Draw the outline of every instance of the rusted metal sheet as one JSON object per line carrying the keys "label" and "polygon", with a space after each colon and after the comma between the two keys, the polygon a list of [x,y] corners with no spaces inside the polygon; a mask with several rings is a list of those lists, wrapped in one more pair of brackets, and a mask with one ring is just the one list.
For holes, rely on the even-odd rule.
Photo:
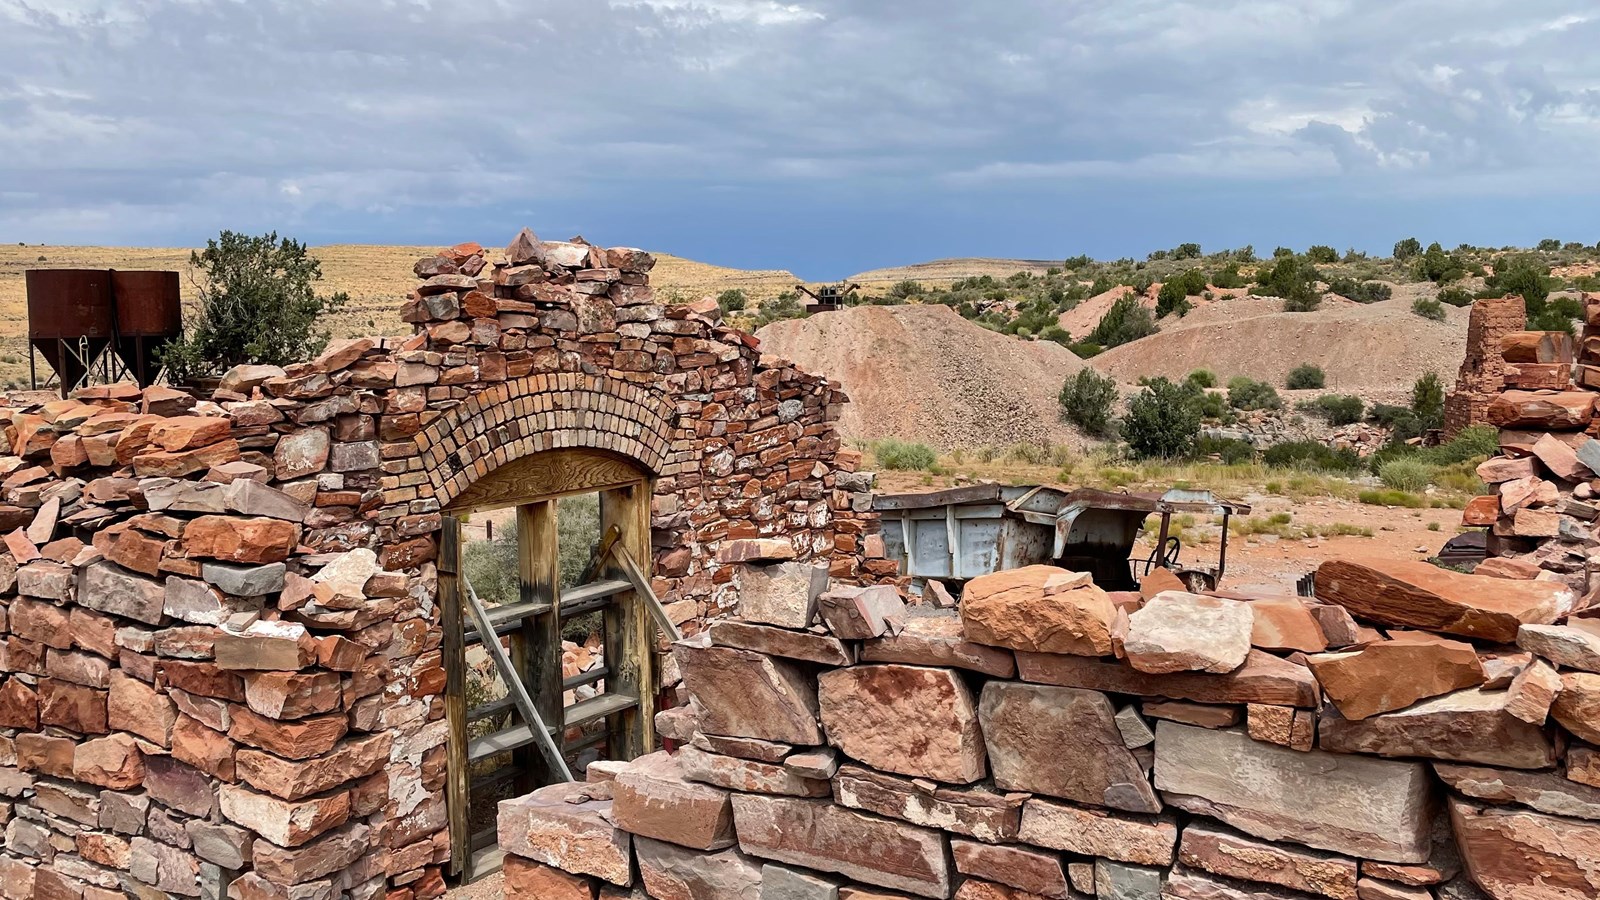
{"label": "rusted metal sheet", "polygon": [[118,331],[123,337],[178,337],[182,326],[179,273],[171,271],[113,271],[111,275],[113,296],[115,301]]}
{"label": "rusted metal sheet", "polygon": [[50,270],[34,269],[25,271],[30,340],[46,340],[90,338],[111,338],[115,324],[111,273],[107,270],[62,269]]}

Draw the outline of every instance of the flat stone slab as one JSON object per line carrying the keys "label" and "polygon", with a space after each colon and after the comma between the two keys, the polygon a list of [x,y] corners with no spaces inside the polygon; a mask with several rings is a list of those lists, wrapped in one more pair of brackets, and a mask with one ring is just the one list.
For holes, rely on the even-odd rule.
{"label": "flat stone slab", "polygon": [[1335,755],[1319,751],[1303,752],[1254,740],[1237,730],[1212,730],[1163,721],[1157,724],[1155,784],[1167,803],[1190,812],[1215,818],[1256,837],[1277,841],[1291,841],[1321,850],[1390,862],[1415,863],[1427,861],[1430,849],[1429,831],[1436,804],[1430,774],[1424,764]]}
{"label": "flat stone slab", "polygon": [[900,633],[863,642],[861,649],[861,659],[865,662],[886,662],[967,669],[997,678],[1008,679],[1015,676],[1015,658],[1011,652],[967,640],[960,618],[953,615],[910,617]]}
{"label": "flat stone slab", "polygon": [[1216,875],[1269,884],[1340,900],[1358,900],[1359,865],[1357,860],[1289,845],[1263,841],[1197,819],[1184,830],[1179,848],[1179,859],[1181,863]]}
{"label": "flat stone slab", "polygon": [[808,778],[782,765],[706,752],[694,746],[680,747],[675,757],[685,777],[694,781],[736,791],[809,797],[829,796],[829,781]]}
{"label": "flat stone slab", "polygon": [[1116,609],[1107,595],[1087,580],[1087,576],[1051,566],[1036,565],[984,575],[967,582],[959,610],[968,640],[991,646],[1037,652],[1109,657],[1113,649],[1111,629]]}
{"label": "flat stone slab", "polygon": [[1551,816],[1515,808],[1486,807],[1467,801],[1451,800],[1450,809],[1451,821],[1467,870],[1480,888],[1495,900],[1571,900],[1600,896],[1600,823]]}
{"label": "flat stone slab", "polygon": [[1142,865],[1166,866],[1171,864],[1178,837],[1177,821],[1174,816],[1144,817],[1083,808],[1039,799],[1030,799],[1024,805],[1019,841],[1030,845],[1065,851],[1083,856],[1100,857]]}
{"label": "flat stone slab", "polygon": [[1128,617],[1128,629],[1123,641],[1124,654],[1131,665],[1142,672],[1157,674],[1194,671],[1222,674],[1234,671],[1243,665],[1251,647],[1253,616],[1249,605],[1240,601],[1170,590],[1158,593]]}
{"label": "flat stone slab", "polygon": [[1435,642],[1384,641],[1372,643],[1363,648],[1347,652],[1312,655],[1306,659],[1324,692],[1346,719],[1357,720],[1405,708],[1418,701],[1482,684],[1486,676],[1473,646],[1463,642],[1443,640]]}
{"label": "flat stone slab", "polygon": [[1254,703],[1311,708],[1317,706],[1318,690],[1315,679],[1307,668],[1261,651],[1252,650],[1240,668],[1228,674],[1178,673],[1159,675],[1140,672],[1121,661],[1062,655],[1022,652],[1016,653],[1020,678],[1025,681],[1148,697],[1161,697],[1205,703]]}
{"label": "flat stone slab", "polygon": [[985,787],[958,788],[942,787],[920,779],[916,780],[875,772],[858,766],[848,765],[840,768],[833,780],[833,793],[837,804],[993,843],[1014,840],[1018,833],[1024,794],[999,792]]}
{"label": "flat stone slab", "polygon": [[1499,804],[1517,804],[1547,814],[1600,821],[1600,788],[1584,785],[1557,774],[1546,772],[1532,772],[1443,763],[1434,763],[1434,771],[1448,787],[1468,797]]}
{"label": "flat stone slab", "polygon": [[829,666],[849,666],[855,663],[855,653],[851,647],[834,637],[732,620],[719,620],[710,626],[711,639],[714,646],[736,648],[791,659],[797,659]]}
{"label": "flat stone slab", "polygon": [[1578,596],[1563,584],[1544,581],[1519,581],[1458,573],[1416,560],[1374,560],[1333,560],[1324,561],[1315,574],[1317,599],[1343,606],[1354,615],[1383,625],[1402,626],[1505,643],[1514,643],[1522,624],[1550,624],[1576,607]]}
{"label": "flat stone slab", "polygon": [[701,728],[708,733],[800,745],[822,744],[822,733],[817,721],[817,700],[814,682],[797,664],[746,650],[706,646],[688,640],[673,644],[673,652],[689,692],[701,711]]}
{"label": "flat stone slab", "polygon": [[641,757],[627,764],[614,778],[612,817],[618,826],[637,837],[653,838],[701,851],[715,851],[735,845],[730,797],[728,790],[689,781],[674,758],[664,751]]}
{"label": "flat stone slab", "polygon": [[1346,720],[1331,706],[1324,709],[1319,724],[1319,746],[1331,752],[1401,758],[1412,757],[1528,769],[1544,768],[1555,765],[1558,756],[1549,734],[1544,728],[1518,719],[1505,711],[1511,692],[1470,689],[1434,698],[1400,710],[1357,721]]}
{"label": "flat stone slab", "polygon": [[673,843],[635,836],[634,845],[641,880],[648,895],[663,900],[761,900],[762,864],[734,849],[708,852],[686,848]]}
{"label": "flat stone slab", "polygon": [[952,670],[892,664],[871,664],[827,671],[819,677],[819,698],[822,720],[830,741],[846,755],[880,770],[956,784],[965,784],[984,778],[988,768],[975,700],[961,677]]}
{"label": "flat stone slab", "polygon": [[1143,769],[1126,746],[1111,700],[1100,692],[1070,688],[995,681],[984,686],[980,708],[983,736],[988,748],[997,788],[1041,794],[1133,812],[1156,813],[1162,809]]}
{"label": "flat stone slab", "polygon": [[525,796],[500,802],[498,821],[499,844],[506,852],[574,874],[591,875],[624,888],[633,882],[632,837],[609,821],[612,808],[611,800],[592,799],[594,787],[580,783],[564,783],[545,787]]}
{"label": "flat stone slab", "polygon": [[950,897],[953,886],[947,839],[942,833],[860,813],[828,802],[757,795],[738,795],[733,798],[735,820],[741,850],[749,855],[826,872],[836,873],[858,882],[940,900]]}

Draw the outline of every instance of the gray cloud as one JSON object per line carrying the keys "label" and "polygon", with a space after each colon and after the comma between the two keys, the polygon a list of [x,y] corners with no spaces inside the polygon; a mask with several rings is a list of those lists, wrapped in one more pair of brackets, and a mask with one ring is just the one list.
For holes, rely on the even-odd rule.
{"label": "gray cloud", "polygon": [[282,228],[313,236],[365,233],[368,240],[423,239],[490,211],[564,231],[617,220],[619,207],[682,204],[686,196],[851,198],[862,205],[1000,190],[1071,191],[1110,180],[1168,186],[1347,179],[1349,191],[1384,191],[1399,176],[1413,189],[1457,190],[1470,183],[1588,184],[1600,118],[1599,12],[1575,0],[1390,0],[1114,0],[974,2],[967,0],[504,0],[464,4],[439,0],[0,0],[0,237],[18,240],[151,242],[196,239],[219,227]]}

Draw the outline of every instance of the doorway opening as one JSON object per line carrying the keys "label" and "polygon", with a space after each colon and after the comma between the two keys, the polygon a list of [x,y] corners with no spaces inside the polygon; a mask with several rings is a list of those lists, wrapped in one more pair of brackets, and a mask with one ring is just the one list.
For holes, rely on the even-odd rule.
{"label": "doorway opening", "polygon": [[555,782],[577,778],[590,763],[602,759],[628,760],[655,749],[653,645],[659,606],[648,585],[650,478],[643,468],[621,457],[593,450],[557,450],[529,456],[502,467],[468,488],[447,510],[440,559],[440,601],[447,678],[446,707],[450,727],[448,801],[451,823],[453,872],[468,882],[500,868],[494,821],[498,802]]}

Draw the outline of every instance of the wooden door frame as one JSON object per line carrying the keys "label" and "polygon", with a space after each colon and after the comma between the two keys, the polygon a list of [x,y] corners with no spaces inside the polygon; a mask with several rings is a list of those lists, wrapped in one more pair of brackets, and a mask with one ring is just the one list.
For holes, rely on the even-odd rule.
{"label": "wooden door frame", "polygon": [[[563,685],[556,516],[556,501],[565,496],[600,493],[601,534],[616,526],[619,545],[649,576],[652,475],[644,465],[610,452],[585,448],[564,448],[537,453],[500,467],[468,487],[445,508],[440,546],[438,591],[446,678],[445,705],[449,734],[447,745],[447,799],[451,840],[451,874],[477,876],[487,872],[467,872],[473,852],[468,822],[470,766],[467,756],[466,643],[459,572],[464,544],[460,538],[461,515],[515,507],[517,518],[520,601],[549,600],[554,613],[524,620],[514,661],[541,717],[556,725],[559,742],[563,720]],[[654,724],[656,684],[653,622],[644,599],[631,590],[604,611],[606,694],[620,693],[638,697],[638,704],[608,720],[608,749],[614,759],[632,759],[658,748]],[[533,774],[530,789],[553,780],[535,751],[521,754],[516,761]],[[624,578],[613,556],[600,570],[609,578]]]}

